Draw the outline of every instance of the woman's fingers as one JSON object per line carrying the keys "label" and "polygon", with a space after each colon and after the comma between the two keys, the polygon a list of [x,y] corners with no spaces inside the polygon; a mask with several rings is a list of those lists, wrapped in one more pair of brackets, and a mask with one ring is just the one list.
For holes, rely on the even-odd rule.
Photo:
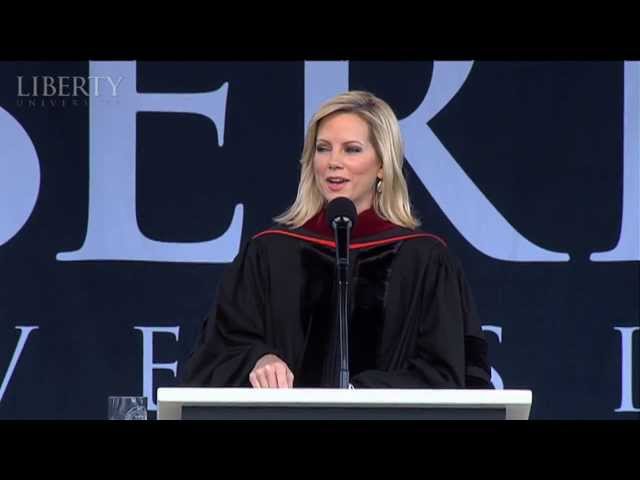
{"label": "woman's fingers", "polygon": [[288,370],[287,366],[283,363],[276,366],[277,388],[287,388],[289,387],[287,379],[287,374]]}
{"label": "woman's fingers", "polygon": [[286,363],[276,356],[272,354],[267,354],[257,361],[253,371],[249,375],[249,379],[250,383],[253,388],[292,388],[294,376]]}
{"label": "woman's fingers", "polygon": [[278,386],[276,375],[276,368],[273,364],[269,364],[264,367],[265,373],[265,375],[267,379],[267,387],[270,388],[277,388]]}

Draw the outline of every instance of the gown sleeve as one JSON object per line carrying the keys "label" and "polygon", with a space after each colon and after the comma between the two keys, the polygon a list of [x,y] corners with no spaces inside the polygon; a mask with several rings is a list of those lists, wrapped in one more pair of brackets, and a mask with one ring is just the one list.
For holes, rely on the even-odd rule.
{"label": "gown sleeve", "polygon": [[280,356],[280,352],[265,342],[265,317],[268,287],[261,253],[256,241],[248,241],[223,274],[218,289],[215,303],[204,320],[199,337],[194,348],[188,357],[182,377],[182,386],[223,387],[250,387],[249,375],[258,359],[269,352]]}
{"label": "gown sleeve", "polygon": [[392,371],[366,370],[351,378],[351,383],[358,388],[493,388],[490,382],[490,369],[487,356],[487,346],[470,289],[459,262],[444,249],[432,255],[421,275],[420,288],[416,289],[415,298],[410,300],[416,305],[418,322],[413,350],[408,355],[404,368]]}

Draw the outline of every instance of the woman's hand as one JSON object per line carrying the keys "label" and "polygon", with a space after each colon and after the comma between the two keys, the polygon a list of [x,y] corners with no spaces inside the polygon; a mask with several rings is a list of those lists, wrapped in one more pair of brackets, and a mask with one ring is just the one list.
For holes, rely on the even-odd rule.
{"label": "woman's hand", "polygon": [[253,369],[249,375],[249,380],[253,388],[293,388],[294,375],[285,362],[275,355],[271,354],[266,354],[257,361]]}

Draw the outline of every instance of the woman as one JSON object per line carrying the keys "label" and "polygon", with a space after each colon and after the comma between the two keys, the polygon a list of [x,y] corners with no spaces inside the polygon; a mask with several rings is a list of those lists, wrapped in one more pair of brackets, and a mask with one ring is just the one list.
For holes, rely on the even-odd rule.
{"label": "woman", "polygon": [[336,387],[338,360],[338,325],[336,316],[335,245],[325,214],[326,204],[336,197],[351,198],[359,215],[351,235],[351,322],[349,327],[350,381],[353,387],[394,388],[491,388],[486,343],[462,269],[439,237],[418,230],[419,222],[413,215],[403,172],[403,146],[397,119],[388,104],[367,92],[351,91],[327,101],[309,122],[301,160],[301,174],[296,200],[288,210],[275,219],[278,225],[248,240],[224,276],[219,287],[216,304],[206,319],[201,336],[186,365],[185,386],[251,386],[257,388]]}

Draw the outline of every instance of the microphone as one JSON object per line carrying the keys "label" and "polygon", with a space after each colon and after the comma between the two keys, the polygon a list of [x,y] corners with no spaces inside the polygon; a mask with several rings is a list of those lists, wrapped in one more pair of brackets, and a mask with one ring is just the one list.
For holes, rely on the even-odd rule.
{"label": "microphone", "polygon": [[353,202],[345,197],[337,197],[327,205],[327,219],[331,228],[333,229],[336,246],[336,267],[338,286],[338,298],[337,311],[339,322],[339,342],[340,362],[338,384],[340,388],[349,388],[349,340],[348,331],[350,310],[349,305],[349,253],[350,233],[357,220],[357,211]]}

